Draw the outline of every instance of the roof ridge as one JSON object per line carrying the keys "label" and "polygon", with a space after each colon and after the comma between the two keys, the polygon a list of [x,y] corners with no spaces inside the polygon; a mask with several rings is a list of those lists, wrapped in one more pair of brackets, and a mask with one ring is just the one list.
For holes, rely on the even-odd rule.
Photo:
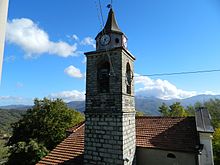
{"label": "roof ridge", "polygon": [[136,116],[136,119],[147,118],[168,118],[173,119],[177,118],[178,119],[183,118],[181,119],[188,118],[194,118],[194,116],[180,117],[175,117],[161,116]]}
{"label": "roof ridge", "polygon": [[70,133],[73,133],[80,129],[85,123],[85,121],[83,121],[77,124],[72,127],[70,127],[69,129],[65,130]]}
{"label": "roof ridge", "polygon": [[74,130],[73,131],[74,133],[78,131],[83,125],[84,127],[85,121],[84,121],[80,123],[75,127],[78,127]]}

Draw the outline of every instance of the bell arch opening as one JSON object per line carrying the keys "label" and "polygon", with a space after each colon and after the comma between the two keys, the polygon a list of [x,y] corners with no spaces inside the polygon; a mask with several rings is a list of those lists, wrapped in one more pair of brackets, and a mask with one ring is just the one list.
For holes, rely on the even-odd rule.
{"label": "bell arch opening", "polygon": [[129,63],[127,63],[126,68],[126,92],[127,94],[131,94],[131,87],[132,77],[132,73],[131,68]]}
{"label": "bell arch opening", "polygon": [[98,81],[97,79],[98,84],[97,82],[98,91],[102,93],[108,93],[110,90],[110,66],[109,62],[105,61],[103,62],[100,64],[99,64],[97,72],[98,75],[97,76]]}

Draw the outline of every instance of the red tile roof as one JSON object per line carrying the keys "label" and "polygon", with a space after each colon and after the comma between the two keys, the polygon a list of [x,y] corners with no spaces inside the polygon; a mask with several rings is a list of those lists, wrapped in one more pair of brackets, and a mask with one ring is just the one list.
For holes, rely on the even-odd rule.
{"label": "red tile roof", "polygon": [[[194,117],[183,117],[185,118],[179,117],[136,117],[136,147],[142,147],[159,149],[179,151],[188,152],[196,152],[195,148],[198,143],[198,135],[197,135],[195,119]],[[75,126],[67,131],[71,134],[53,150],[36,165],[45,165],[66,164],[79,165],[83,164],[84,139],[84,123],[80,123],[79,125]]]}
{"label": "red tile roof", "polygon": [[196,125],[195,118],[193,117],[185,117],[187,118],[179,117],[138,117],[136,120],[136,146],[138,147],[142,147],[155,148],[167,150],[181,151],[188,152],[196,152],[195,148],[198,142],[198,137],[196,129]]}

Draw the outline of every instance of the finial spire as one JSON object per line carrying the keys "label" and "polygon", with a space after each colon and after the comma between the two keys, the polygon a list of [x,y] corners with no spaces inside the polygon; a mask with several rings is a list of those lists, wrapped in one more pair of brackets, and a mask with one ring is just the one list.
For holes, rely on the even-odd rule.
{"label": "finial spire", "polygon": [[112,4],[109,4],[108,3],[107,8],[112,9]]}
{"label": "finial spire", "polygon": [[109,33],[111,32],[123,34],[123,33],[120,29],[115,18],[114,12],[111,4],[109,4],[106,6],[110,9],[109,11],[107,20],[105,25],[103,29],[96,37],[96,39],[98,35],[99,36],[101,34]]}
{"label": "finial spire", "polygon": [[121,32],[121,31],[118,26],[115,18],[114,12],[111,5],[110,6],[110,11],[109,12],[107,21],[105,25],[104,29],[106,32],[113,31],[117,32]]}
{"label": "finial spire", "polygon": [[112,9],[112,6],[113,0],[111,0],[110,4],[107,5],[107,8]]}

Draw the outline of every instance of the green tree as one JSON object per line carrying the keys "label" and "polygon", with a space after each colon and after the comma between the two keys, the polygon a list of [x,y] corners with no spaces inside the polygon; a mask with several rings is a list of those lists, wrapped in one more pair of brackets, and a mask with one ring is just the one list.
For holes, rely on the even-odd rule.
{"label": "green tree", "polygon": [[189,114],[180,103],[181,102],[178,102],[174,103],[168,107],[164,102],[159,108],[159,110],[163,116],[172,117],[185,117],[189,115]]}
{"label": "green tree", "polygon": [[140,111],[137,111],[136,109],[136,116],[144,116],[144,113]]}
{"label": "green tree", "polygon": [[187,106],[186,108],[186,112],[187,112],[189,116],[195,116],[195,107],[190,105],[191,106]]}
{"label": "green tree", "polygon": [[169,113],[171,117],[184,117],[188,116],[188,114],[184,108],[180,103],[181,102],[177,102],[171,105],[170,106],[170,112]]}
{"label": "green tree", "polygon": [[16,164],[23,165],[34,164],[40,160],[43,157],[47,155],[48,151],[43,145],[38,143],[34,140],[30,139],[30,141],[28,142],[19,142],[13,145],[11,149],[10,148],[11,156],[10,154],[9,159],[7,163],[8,164],[12,164],[10,165]]}
{"label": "green tree", "polygon": [[212,99],[204,103],[204,105],[208,110],[211,116],[212,120],[211,119],[213,127],[216,128],[220,128],[220,100],[218,99]]}
{"label": "green tree", "polygon": [[194,105],[194,109],[200,109],[198,108],[203,107],[205,106],[201,103],[200,102],[196,102]]}
{"label": "green tree", "polygon": [[220,128],[216,128],[214,133],[213,136],[213,145],[214,159],[216,165],[219,164],[220,164]]}
{"label": "green tree", "polygon": [[8,148],[5,143],[7,142],[4,140],[0,140],[0,161],[2,161],[2,162],[7,160],[8,154]]}
{"label": "green tree", "polygon": [[[17,158],[20,153],[23,155],[19,161],[15,161],[17,165],[20,163],[24,162],[23,158],[31,160],[29,164],[34,164],[31,162],[35,162],[40,157],[35,157],[38,155],[38,151],[35,146],[37,142],[38,148],[42,145],[48,150],[52,149],[63,140],[66,136],[66,130],[76,124],[84,120],[84,116],[80,113],[72,109],[69,109],[64,102],[60,99],[54,100],[50,100],[45,98],[42,100],[35,99],[33,108],[27,110],[26,114],[24,114],[22,119],[12,125],[13,130],[13,134],[9,140],[8,145],[12,146],[11,150],[11,155],[9,158],[10,163]],[[33,149],[34,154],[29,154],[27,149]]]}
{"label": "green tree", "polygon": [[161,103],[163,104],[159,107],[159,112],[164,116],[169,116],[169,108],[165,103]]}

